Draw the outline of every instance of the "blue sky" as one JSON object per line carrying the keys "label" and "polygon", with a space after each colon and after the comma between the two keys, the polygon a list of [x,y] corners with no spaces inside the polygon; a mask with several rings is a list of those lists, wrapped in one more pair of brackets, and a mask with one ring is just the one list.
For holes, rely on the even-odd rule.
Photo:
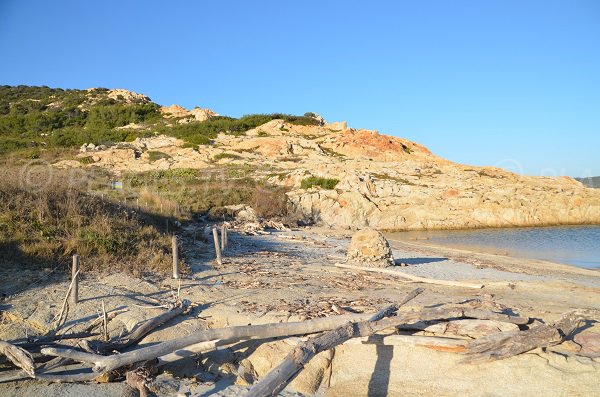
{"label": "blue sky", "polygon": [[176,103],[190,108],[199,105],[229,116],[263,112],[303,113],[310,110],[322,114],[328,121],[347,120],[351,127],[374,129],[420,142],[437,154],[458,162],[477,165],[498,165],[529,174],[588,176],[600,173],[600,1],[510,1],[268,1],[22,1],[0,0],[0,84],[25,84],[69,88],[109,87],[125,88],[149,95],[154,101],[166,105]]}

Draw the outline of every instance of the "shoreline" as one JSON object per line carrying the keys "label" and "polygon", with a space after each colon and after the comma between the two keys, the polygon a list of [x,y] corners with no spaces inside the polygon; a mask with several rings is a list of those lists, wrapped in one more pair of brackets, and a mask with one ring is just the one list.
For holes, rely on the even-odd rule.
{"label": "shoreline", "polygon": [[[600,271],[600,263],[594,255],[597,251],[589,242],[590,236],[593,240],[598,226],[590,224],[580,225],[537,227],[494,228],[472,229],[430,230],[396,232],[384,232],[387,238],[401,243],[418,244],[436,249],[446,249],[492,255],[498,258],[506,257],[522,261],[527,260],[561,265],[595,271]],[[556,236],[548,236],[544,233],[553,231],[566,233],[565,238],[569,239],[573,237],[573,233],[577,233],[578,227],[585,231],[581,246],[569,247],[560,246]],[[552,249],[555,240],[561,248],[557,248],[555,255],[539,255],[540,251],[544,253],[546,248]],[[528,241],[523,244],[519,244],[519,235]],[[511,242],[507,244],[498,244],[504,238]],[[480,230],[484,234],[479,234]]]}

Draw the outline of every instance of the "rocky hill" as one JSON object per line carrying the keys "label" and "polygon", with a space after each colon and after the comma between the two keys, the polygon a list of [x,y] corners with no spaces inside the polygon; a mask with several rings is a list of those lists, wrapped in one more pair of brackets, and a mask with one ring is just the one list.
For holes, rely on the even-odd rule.
{"label": "rocky hill", "polygon": [[[278,114],[245,116],[239,119],[220,116],[211,110],[198,108],[190,111],[176,105],[161,107],[142,95],[123,90],[104,89],[55,91],[36,97],[24,88],[3,86],[0,92],[0,138],[25,141],[27,146],[48,146],[53,143],[65,146],[83,145],[75,159],[58,161],[55,166],[65,168],[99,167],[115,174],[147,172],[172,169],[218,170],[244,169],[244,177],[287,188],[289,210],[302,216],[305,221],[346,228],[371,227],[391,230],[488,227],[600,223],[600,190],[586,188],[582,183],[568,177],[557,178],[521,176],[497,168],[468,166],[450,162],[431,153],[426,147],[404,139],[380,134],[374,131],[349,128],[344,122],[327,123],[316,115],[293,116]],[[27,117],[45,120],[53,117],[63,122],[45,127],[44,133],[35,133],[35,123],[27,125]],[[21,121],[18,135],[10,125],[11,121]],[[69,112],[78,115],[69,118]]]}

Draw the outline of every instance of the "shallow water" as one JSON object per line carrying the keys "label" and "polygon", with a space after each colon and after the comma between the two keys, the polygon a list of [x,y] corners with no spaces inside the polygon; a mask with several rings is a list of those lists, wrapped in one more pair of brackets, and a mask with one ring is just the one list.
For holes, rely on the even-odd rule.
{"label": "shallow water", "polygon": [[425,240],[434,244],[526,258],[540,259],[587,268],[600,268],[600,226],[559,226],[555,227],[515,228],[438,231],[416,231],[391,233],[388,237],[402,240]]}

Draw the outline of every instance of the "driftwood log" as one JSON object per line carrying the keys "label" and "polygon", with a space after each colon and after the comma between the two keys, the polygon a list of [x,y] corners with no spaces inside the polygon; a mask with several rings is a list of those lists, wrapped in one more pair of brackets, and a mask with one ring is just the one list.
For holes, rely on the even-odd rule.
{"label": "driftwood log", "polygon": [[[100,353],[104,353],[128,347],[138,342],[145,336],[161,325],[186,311],[190,303],[185,301],[179,305],[172,309],[148,320],[135,327],[131,333],[113,342],[95,341],[91,342],[85,341],[80,341],[80,345],[86,350]],[[57,357],[49,361],[40,365],[36,374],[37,379],[58,382],[76,382],[93,380],[100,375],[89,368],[83,367],[79,364],[69,367],[64,367],[74,361],[68,357]],[[23,371],[19,370],[17,371],[7,371],[0,374],[0,383],[10,381],[18,380],[27,378],[28,374]],[[88,330],[92,325],[95,327],[102,324],[102,317],[99,317],[88,326]],[[71,371],[79,370],[84,372],[78,373],[60,374],[67,369]],[[120,309],[110,312],[113,316],[124,311]],[[47,347],[41,351],[48,349]]]}
{"label": "driftwood log", "polygon": [[249,390],[246,397],[252,397],[275,396],[287,386],[302,370],[307,363],[315,356],[321,352],[331,349],[348,340],[355,337],[362,337],[371,335],[384,327],[389,327],[391,323],[383,321],[378,323],[382,319],[391,315],[397,311],[399,307],[411,300],[423,292],[420,287],[411,292],[399,303],[386,308],[377,313],[365,321],[357,323],[349,322],[335,329],[309,339],[305,342],[301,343],[275,368]]}
{"label": "driftwood log", "polygon": [[34,364],[33,359],[30,353],[22,348],[0,340],[0,354],[5,356],[14,364],[18,367],[22,369],[29,377],[35,378],[35,368]]}
{"label": "driftwood log", "polygon": [[101,353],[117,350],[118,351],[130,346],[136,343],[152,331],[161,325],[180,315],[186,311],[189,306],[189,302],[185,301],[176,307],[144,322],[135,327],[133,331],[124,337],[114,341],[83,341],[86,350]]}
{"label": "driftwood log", "polygon": [[[118,355],[105,356],[78,351],[73,349],[55,348],[48,348],[42,349],[42,353],[47,355],[68,358],[93,365],[96,372],[106,372],[141,361],[146,361],[172,353],[198,343],[220,339],[226,342],[247,339],[260,339],[310,334],[332,330],[349,322],[358,322],[367,320],[373,315],[366,313],[334,316],[309,320],[301,322],[276,323],[257,325],[237,326],[199,331],[183,337],[162,342],[152,346],[146,347]],[[436,308],[413,312],[401,313],[393,319],[395,325],[404,324],[424,320],[435,320],[453,318],[473,318],[492,319],[520,324],[526,324],[530,319],[497,313],[481,309],[465,308],[461,309],[457,308]]]}
{"label": "driftwood log", "polygon": [[335,263],[336,267],[358,271],[379,273],[407,279],[415,282],[431,284],[450,286],[468,288],[479,289],[484,288],[485,284],[463,282],[459,281],[443,280],[420,277],[390,269],[380,268],[373,268],[357,266],[340,263]]}
{"label": "driftwood log", "polygon": [[490,335],[471,341],[467,346],[467,352],[470,356],[462,362],[469,363],[477,363],[496,360],[503,359],[527,352],[540,347],[547,347],[559,344],[571,336],[576,329],[586,320],[586,315],[579,310],[573,310],[562,315],[561,319],[552,324],[542,324],[525,331],[505,332]]}

